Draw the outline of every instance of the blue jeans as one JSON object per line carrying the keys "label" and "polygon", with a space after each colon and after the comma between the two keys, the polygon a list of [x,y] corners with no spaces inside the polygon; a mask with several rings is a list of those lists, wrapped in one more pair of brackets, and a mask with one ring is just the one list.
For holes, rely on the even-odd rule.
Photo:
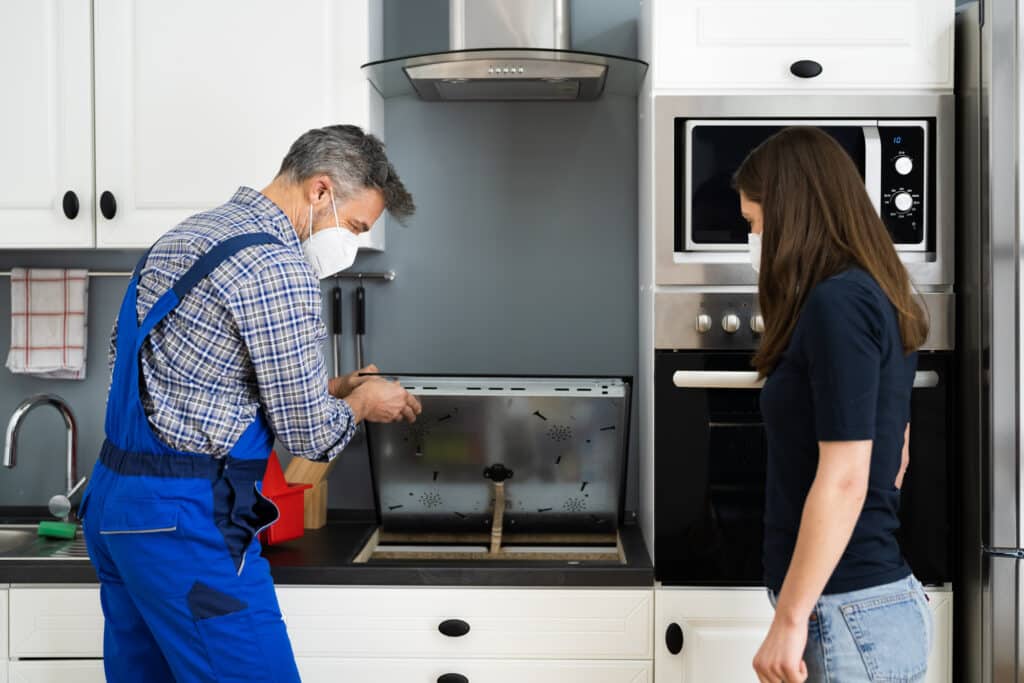
{"label": "blue jeans", "polygon": [[[924,680],[932,641],[933,627],[931,612],[922,586],[913,575],[899,581],[852,592],[820,596],[810,617],[804,658],[808,671],[808,681],[815,683],[915,683]],[[769,589],[769,597],[774,608],[777,596]]]}

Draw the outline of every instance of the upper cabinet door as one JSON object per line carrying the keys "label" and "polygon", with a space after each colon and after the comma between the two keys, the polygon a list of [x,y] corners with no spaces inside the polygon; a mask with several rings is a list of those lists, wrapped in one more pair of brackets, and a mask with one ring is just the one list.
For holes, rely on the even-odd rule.
{"label": "upper cabinet door", "polygon": [[95,0],[97,245],[104,248],[146,247],[186,217],[224,203],[241,184],[260,189],[272,180],[291,143],[306,129],[349,122],[373,130],[376,123],[372,89],[358,68],[378,49],[369,30],[372,0],[217,0]]}
{"label": "upper cabinet door", "polygon": [[642,39],[652,63],[653,88],[666,90],[779,89],[814,90],[838,88],[927,89],[953,89],[953,37],[956,0],[710,0],[649,0],[653,6],[645,11],[645,31],[652,33]]}
{"label": "upper cabinet door", "polygon": [[93,246],[92,119],[92,64],[90,0],[5,0],[0,3],[0,65],[0,88],[5,106],[0,107],[0,152],[5,160],[0,165],[0,248],[77,248]]}

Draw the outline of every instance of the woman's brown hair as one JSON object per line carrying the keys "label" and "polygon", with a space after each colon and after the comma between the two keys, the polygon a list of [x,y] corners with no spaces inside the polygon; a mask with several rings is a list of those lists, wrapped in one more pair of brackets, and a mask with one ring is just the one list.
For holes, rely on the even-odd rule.
{"label": "woman's brown hair", "polygon": [[765,331],[752,363],[763,377],[771,372],[787,347],[808,293],[820,282],[851,267],[859,267],[871,275],[896,309],[904,352],[911,353],[924,343],[929,328],[925,309],[917,300],[907,271],[899,259],[890,236],[870,200],[861,177],[850,156],[831,136],[814,127],[792,127],[781,130],[752,151],[734,176],[734,186],[750,200],[761,205],[763,212],[762,254],[758,286],[761,311],[765,321]]}

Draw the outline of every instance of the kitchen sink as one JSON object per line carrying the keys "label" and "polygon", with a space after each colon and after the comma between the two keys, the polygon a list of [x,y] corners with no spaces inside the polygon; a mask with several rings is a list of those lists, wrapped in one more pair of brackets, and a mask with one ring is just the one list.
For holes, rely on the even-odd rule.
{"label": "kitchen sink", "polygon": [[85,542],[80,529],[75,539],[57,539],[38,536],[36,524],[0,524],[0,561],[9,560],[63,560],[88,559]]}

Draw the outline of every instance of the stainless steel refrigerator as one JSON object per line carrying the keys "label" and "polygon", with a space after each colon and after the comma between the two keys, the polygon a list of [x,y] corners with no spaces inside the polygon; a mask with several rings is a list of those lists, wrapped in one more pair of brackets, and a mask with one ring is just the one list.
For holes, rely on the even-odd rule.
{"label": "stainless steel refrigerator", "polygon": [[1022,64],[1024,0],[977,0],[963,4],[957,16],[956,40],[958,128],[957,247],[959,386],[961,485],[960,579],[957,583],[957,681],[1024,682],[1024,483],[1021,381],[1024,370],[1024,316],[1021,285],[1023,275],[1021,151],[1022,133]]}

